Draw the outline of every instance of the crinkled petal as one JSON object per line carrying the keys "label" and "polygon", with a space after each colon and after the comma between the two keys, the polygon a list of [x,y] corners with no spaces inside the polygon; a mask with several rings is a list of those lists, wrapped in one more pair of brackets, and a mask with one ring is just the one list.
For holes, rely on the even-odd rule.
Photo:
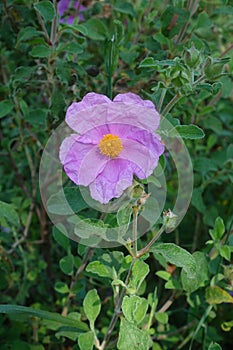
{"label": "crinkled petal", "polygon": [[109,160],[108,158],[101,155],[98,149],[95,145],[91,144],[86,144],[79,142],[79,138],[75,135],[72,135],[64,140],[60,148],[59,156],[61,161],[64,166],[64,170],[69,178],[78,185],[82,185],[87,186],[94,180],[103,169],[105,165]]}
{"label": "crinkled petal", "polygon": [[111,133],[111,131],[108,125],[106,124],[105,124],[98,127],[96,127],[90,130],[84,134],[79,137],[79,141],[83,143],[87,143],[98,144],[103,137],[105,135]]}
{"label": "crinkled petal", "polygon": [[98,201],[103,204],[107,203],[113,198],[118,198],[121,196],[125,189],[132,185],[134,169],[129,161],[122,159],[115,158],[109,161],[106,165],[104,169],[97,177],[94,182],[90,184],[90,192],[92,197]]}
{"label": "crinkled petal", "polygon": [[113,102],[107,97],[105,95],[93,93],[89,93],[83,97],[82,101],[78,102],[73,102],[67,110],[65,119],[67,124],[74,130],[81,134],[98,126],[105,124],[106,114],[108,109],[108,105]]}
{"label": "crinkled petal", "polygon": [[162,143],[161,142],[161,138],[159,135],[145,129],[141,129],[135,126],[126,124],[109,124],[108,127],[109,132],[113,134],[118,136],[123,139],[124,138],[135,140],[142,144],[153,151],[157,148],[157,152],[162,155],[164,148],[164,147]]}
{"label": "crinkled petal", "polygon": [[78,176],[79,182],[80,185],[87,186],[97,178],[97,177],[103,170],[106,165],[111,159],[101,154],[97,146],[95,146],[91,148],[89,152],[85,154],[85,156],[82,160],[81,164],[80,164]]}
{"label": "crinkled petal", "polygon": [[[66,122],[71,128],[81,134],[83,134],[90,130],[105,124],[126,124],[134,126],[151,131],[157,130],[160,122],[160,117],[153,104],[149,101],[144,101],[138,96],[138,101],[133,102],[137,95],[131,94],[122,94],[125,95],[122,102],[120,98],[119,94],[117,101],[112,101],[105,96],[100,94],[90,93],[85,96],[81,102],[75,102],[67,109],[66,116]],[[134,95],[133,99],[131,95]]]}
{"label": "crinkled petal", "polygon": [[[151,175],[154,169],[157,165],[158,163],[159,157],[161,153],[157,152],[157,148],[153,151],[153,149],[149,149],[137,141],[129,139],[122,139],[123,149],[119,156],[118,157],[122,159],[126,159],[133,163],[135,166],[135,175],[137,175],[140,179],[146,178],[150,175]],[[157,145],[158,144],[154,145],[157,147]]]}
{"label": "crinkled petal", "polygon": [[114,99],[113,98],[113,102],[120,102],[128,104],[137,104],[147,108],[151,108],[153,109],[155,108],[153,103],[149,100],[143,100],[139,95],[129,92],[127,93],[125,93],[116,95]]}
{"label": "crinkled petal", "polygon": [[115,123],[123,124],[127,123],[129,125],[135,126],[142,129],[146,129],[150,131],[155,131],[158,127],[160,122],[160,118],[158,113],[155,108],[147,107],[139,105],[141,104],[124,103],[120,102],[116,102],[111,105],[109,105],[109,109],[107,122],[110,124]]}

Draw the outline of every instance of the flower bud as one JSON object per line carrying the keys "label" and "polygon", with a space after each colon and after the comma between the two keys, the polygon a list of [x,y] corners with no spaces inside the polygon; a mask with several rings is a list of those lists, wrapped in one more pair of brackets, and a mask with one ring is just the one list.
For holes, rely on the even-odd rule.
{"label": "flower bud", "polygon": [[163,223],[165,227],[165,231],[168,232],[169,232],[175,228],[176,226],[178,216],[175,214],[169,209],[163,212]]}
{"label": "flower bud", "polygon": [[209,56],[206,60],[205,69],[205,74],[207,78],[211,80],[212,79],[217,78],[222,73],[225,62],[221,62],[221,61],[214,60],[210,57]]}
{"label": "flower bud", "polygon": [[201,56],[200,51],[197,50],[193,44],[192,47],[190,49],[186,49],[186,51],[184,55],[184,59],[186,64],[191,68],[196,67],[201,63]]}

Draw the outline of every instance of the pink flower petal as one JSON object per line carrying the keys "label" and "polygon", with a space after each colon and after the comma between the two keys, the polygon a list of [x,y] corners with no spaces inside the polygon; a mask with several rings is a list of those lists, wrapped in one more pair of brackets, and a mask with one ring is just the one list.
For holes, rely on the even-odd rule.
{"label": "pink flower petal", "polygon": [[97,146],[93,146],[85,155],[83,158],[79,168],[78,176],[78,180],[80,185],[87,186],[96,179],[98,175],[102,172],[106,164],[112,160],[101,154]]}
{"label": "pink flower petal", "polygon": [[62,163],[64,165],[64,169],[68,177],[76,184],[81,185],[88,186],[98,175],[102,171],[104,166],[109,160],[108,158],[100,154],[99,150],[95,145],[91,144],[86,144],[79,142],[79,138],[77,138],[77,135],[72,135],[64,140],[60,148],[60,152],[59,156]]}
{"label": "pink flower petal", "polygon": [[83,134],[90,130],[105,124],[126,124],[152,131],[155,131],[158,127],[160,122],[160,118],[158,113],[151,102],[142,100],[139,96],[136,98],[137,95],[133,94],[123,94],[117,95],[117,99],[113,101],[109,100],[106,96],[100,94],[90,93],[85,96],[81,102],[75,102],[67,109],[66,116],[66,122],[71,128],[81,134]]}
{"label": "pink flower petal", "polygon": [[67,110],[66,115],[66,122],[71,128],[79,133],[83,133],[88,130],[95,128],[96,126],[105,124],[105,121],[103,117],[106,113],[108,105],[113,102],[104,95],[93,93],[89,93],[84,96],[81,102],[73,102]]}
{"label": "pink flower petal", "polygon": [[112,198],[116,198],[120,197],[125,189],[129,187],[132,183],[133,179],[133,173],[134,169],[132,169],[129,161],[122,159],[115,158],[117,159],[113,159],[107,163],[104,169],[97,177],[94,182],[90,184],[90,192],[92,197],[98,201],[103,204],[108,203]]}
{"label": "pink flower petal", "polygon": [[123,146],[123,150],[122,151],[118,157],[122,159],[126,159],[133,163],[135,166],[135,173],[140,179],[145,178],[152,174],[153,170],[157,166],[159,158],[159,154],[156,152],[152,153],[152,151],[143,145],[138,142],[134,140],[128,139],[123,139],[122,142]]}
{"label": "pink flower petal", "polygon": [[138,104],[142,106],[147,108],[151,108],[153,109],[155,108],[153,103],[149,100],[143,100],[139,95],[129,92],[127,93],[125,93],[116,95],[114,99],[113,98],[113,102],[122,102],[128,104]]}

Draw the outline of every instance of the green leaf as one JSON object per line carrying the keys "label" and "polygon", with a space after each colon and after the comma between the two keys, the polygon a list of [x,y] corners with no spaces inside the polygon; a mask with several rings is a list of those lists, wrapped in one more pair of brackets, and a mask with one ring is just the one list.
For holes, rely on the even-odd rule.
{"label": "green leaf", "polygon": [[124,26],[122,22],[123,21],[120,21],[116,19],[112,22],[114,22],[114,27],[115,41],[117,46],[118,44],[118,46],[123,42],[124,36]]}
{"label": "green leaf", "polygon": [[181,279],[184,290],[190,293],[194,292],[196,290],[201,287],[205,286],[205,282],[209,280],[209,271],[208,264],[205,253],[196,251],[198,252],[193,252],[193,256],[196,262],[196,272],[194,278],[190,278],[189,274],[183,269],[182,268],[181,275]]}
{"label": "green leaf", "polygon": [[74,42],[69,42],[65,45],[64,45],[60,51],[74,54],[79,54],[83,52],[84,50],[82,46],[78,43]]}
{"label": "green leaf", "polygon": [[126,224],[126,228],[125,229],[127,230],[129,224],[130,224],[132,213],[132,205],[129,204],[121,206],[117,212],[117,222],[119,226],[125,226]]}
{"label": "green leaf", "polygon": [[210,235],[213,240],[218,241],[223,237],[225,230],[225,226],[222,218],[221,217],[217,217],[215,221],[215,224],[214,229],[210,229],[209,231]]}
{"label": "green leaf", "polygon": [[212,286],[214,287],[208,287],[206,290],[206,296],[205,294],[206,300],[210,305],[216,304],[229,303],[233,303],[233,298],[228,292],[217,286]]}
{"label": "green leaf", "polygon": [[[70,247],[70,243],[69,239],[61,230],[64,230],[65,230],[64,226],[60,225],[62,224],[57,224],[57,225],[53,227],[53,237],[59,245],[63,247],[66,251]],[[61,231],[60,229],[59,231],[59,227],[60,227]]]}
{"label": "green leaf", "polygon": [[194,189],[192,195],[192,204],[199,212],[204,213],[206,209],[206,207],[203,200],[203,195],[202,197],[203,190],[199,187]]}
{"label": "green leaf", "polygon": [[139,64],[139,68],[155,68],[157,67],[157,63],[155,63],[154,59],[152,57],[148,57],[146,58]]}
{"label": "green leaf", "polygon": [[131,278],[128,287],[128,292],[130,292],[133,294],[135,294],[139,289],[146,277],[149,272],[149,267],[145,262],[141,260],[137,260],[134,265],[133,265]]}
{"label": "green leaf", "polygon": [[51,51],[50,47],[47,45],[36,45],[38,46],[34,46],[32,50],[30,51],[30,55],[34,57],[45,58],[43,57],[48,57],[50,55]]}
{"label": "green leaf", "polygon": [[62,271],[67,275],[72,275],[73,273],[74,259],[73,255],[69,255],[65,257],[64,257],[60,260],[59,265]]}
{"label": "green leaf", "polygon": [[55,15],[55,10],[52,2],[44,0],[45,1],[41,1],[38,3],[34,4],[34,8],[38,11],[45,21],[52,21]]}
{"label": "green leaf", "polygon": [[94,323],[100,312],[101,308],[101,302],[96,289],[91,289],[86,295],[83,303],[84,309],[85,314],[88,319],[89,320],[91,329],[95,328],[94,327]]}
{"label": "green leaf", "polygon": [[204,137],[205,135],[203,130],[199,127],[195,125],[192,124],[188,125],[178,125],[168,133],[170,137],[175,137],[179,136],[184,139],[199,139]]}
{"label": "green leaf", "polygon": [[109,30],[108,29],[105,25],[104,22],[97,18],[91,18],[81,25],[86,29],[87,33],[86,35],[90,38],[90,39],[103,41],[104,40],[108,37]]}
{"label": "green leaf", "polygon": [[230,262],[231,260],[231,256],[232,248],[227,245],[224,245],[220,247],[219,252],[221,256],[225,259]]}
{"label": "green leaf", "polygon": [[56,121],[56,119],[58,120],[60,115],[63,119],[64,115],[64,111],[66,106],[64,95],[58,88],[55,88],[51,98],[51,105],[50,110],[51,108],[51,114],[54,118]]}
{"label": "green leaf", "polygon": [[15,210],[13,205],[0,201],[0,222],[3,218],[5,219],[11,224],[18,226],[19,224],[19,218],[17,213]]}
{"label": "green leaf", "polygon": [[56,333],[55,334],[56,338],[66,337],[67,338],[72,340],[73,341],[77,341],[78,338],[81,334],[78,333],[75,327],[70,327],[64,326],[66,327],[60,327]]}
{"label": "green leaf", "polygon": [[155,319],[159,322],[163,324],[167,324],[168,322],[168,315],[164,312],[156,312],[155,315]]}
{"label": "green leaf", "polygon": [[70,289],[69,291],[69,288],[66,283],[62,282],[59,282],[59,281],[55,283],[55,290],[60,293],[63,294],[69,293]]}
{"label": "green leaf", "polygon": [[28,315],[28,316],[41,318],[47,320],[54,321],[67,326],[72,326],[78,329],[83,331],[87,331],[88,330],[88,326],[84,323],[80,321],[75,320],[75,321],[70,318],[66,317],[64,317],[56,313],[49,312],[42,310],[36,309],[29,307],[15,305],[11,305],[5,304],[7,305],[0,305],[0,313],[2,313],[10,315]]}
{"label": "green leaf", "polygon": [[46,127],[47,118],[49,110],[44,108],[42,109],[34,109],[34,110],[29,112],[25,117],[25,120],[29,122],[32,125],[36,127]]}
{"label": "green leaf", "polygon": [[157,276],[165,280],[166,281],[168,281],[170,279],[171,275],[169,272],[161,270],[162,271],[157,271],[156,274]]}
{"label": "green leaf", "polygon": [[188,273],[189,277],[190,278],[194,278],[196,274],[196,264],[195,260],[191,254],[189,252],[182,248],[172,243],[159,243],[153,246],[152,245],[151,251],[154,253],[158,253],[162,255],[167,261],[179,267],[181,267]]}
{"label": "green leaf", "polygon": [[78,344],[80,348],[80,350],[92,350],[94,345],[94,336],[93,332],[85,332],[87,333],[80,334],[78,340]]}
{"label": "green leaf", "polygon": [[148,332],[144,330],[141,330],[133,324],[134,323],[129,322],[123,318],[121,318],[120,330],[119,335],[117,346],[117,350],[149,350],[151,343],[150,337]]}
{"label": "green leaf", "polygon": [[38,35],[38,31],[33,27],[29,26],[25,28],[23,28],[21,29],[18,35],[17,39],[17,43],[19,43],[21,41],[25,41],[32,38],[33,37],[34,37]]}
{"label": "green leaf", "polygon": [[221,134],[223,129],[221,120],[219,118],[209,115],[204,119],[203,124],[203,125],[205,129],[209,129],[213,130],[216,134]]}
{"label": "green leaf", "polygon": [[115,5],[114,8],[117,11],[121,13],[127,14],[133,16],[131,17],[136,17],[136,14],[133,6],[132,3],[127,2],[122,0],[118,0]]}
{"label": "green leaf", "polygon": [[7,100],[4,100],[0,102],[0,118],[3,118],[4,117],[11,112],[14,107],[14,105],[11,101]]}
{"label": "green leaf", "polygon": [[63,190],[62,190],[55,194],[50,197],[47,203],[47,207],[49,211],[50,212],[54,214],[61,215],[70,215],[78,212],[88,207],[88,205],[84,200],[82,196],[78,186],[74,186],[76,187],[68,187],[64,188],[64,193]]}
{"label": "green leaf", "polygon": [[125,296],[123,300],[122,306],[122,310],[125,317],[128,321],[134,323],[139,324],[144,318],[146,314],[148,307],[148,301],[144,298],[139,297],[139,296],[134,295],[132,296]]}
{"label": "green leaf", "polygon": [[195,159],[194,163],[194,167],[195,171],[197,171],[201,173],[205,174],[211,171],[216,171],[217,169],[216,163],[212,160],[208,158],[202,157],[198,157],[200,158]]}
{"label": "green leaf", "polygon": [[112,268],[108,266],[106,266],[103,262],[99,261],[94,261],[89,263],[86,269],[87,272],[90,272],[96,274],[101,277],[112,278],[110,279],[114,278]]}
{"label": "green leaf", "polygon": [[177,66],[178,63],[176,59],[172,60],[166,59],[168,60],[155,60],[151,57],[147,57],[140,63],[139,68],[153,68],[159,71],[163,71],[164,69],[168,67],[172,67]]}
{"label": "green leaf", "polygon": [[222,350],[222,348],[219,344],[215,342],[211,342],[208,348],[208,350]]}

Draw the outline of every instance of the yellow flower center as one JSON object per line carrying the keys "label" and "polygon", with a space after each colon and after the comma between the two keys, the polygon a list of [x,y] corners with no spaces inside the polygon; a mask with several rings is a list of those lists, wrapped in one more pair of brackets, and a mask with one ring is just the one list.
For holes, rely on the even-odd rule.
{"label": "yellow flower center", "polygon": [[103,136],[98,145],[100,152],[100,153],[109,157],[114,158],[118,156],[122,150],[123,148],[121,139],[117,136],[112,134],[107,134]]}

